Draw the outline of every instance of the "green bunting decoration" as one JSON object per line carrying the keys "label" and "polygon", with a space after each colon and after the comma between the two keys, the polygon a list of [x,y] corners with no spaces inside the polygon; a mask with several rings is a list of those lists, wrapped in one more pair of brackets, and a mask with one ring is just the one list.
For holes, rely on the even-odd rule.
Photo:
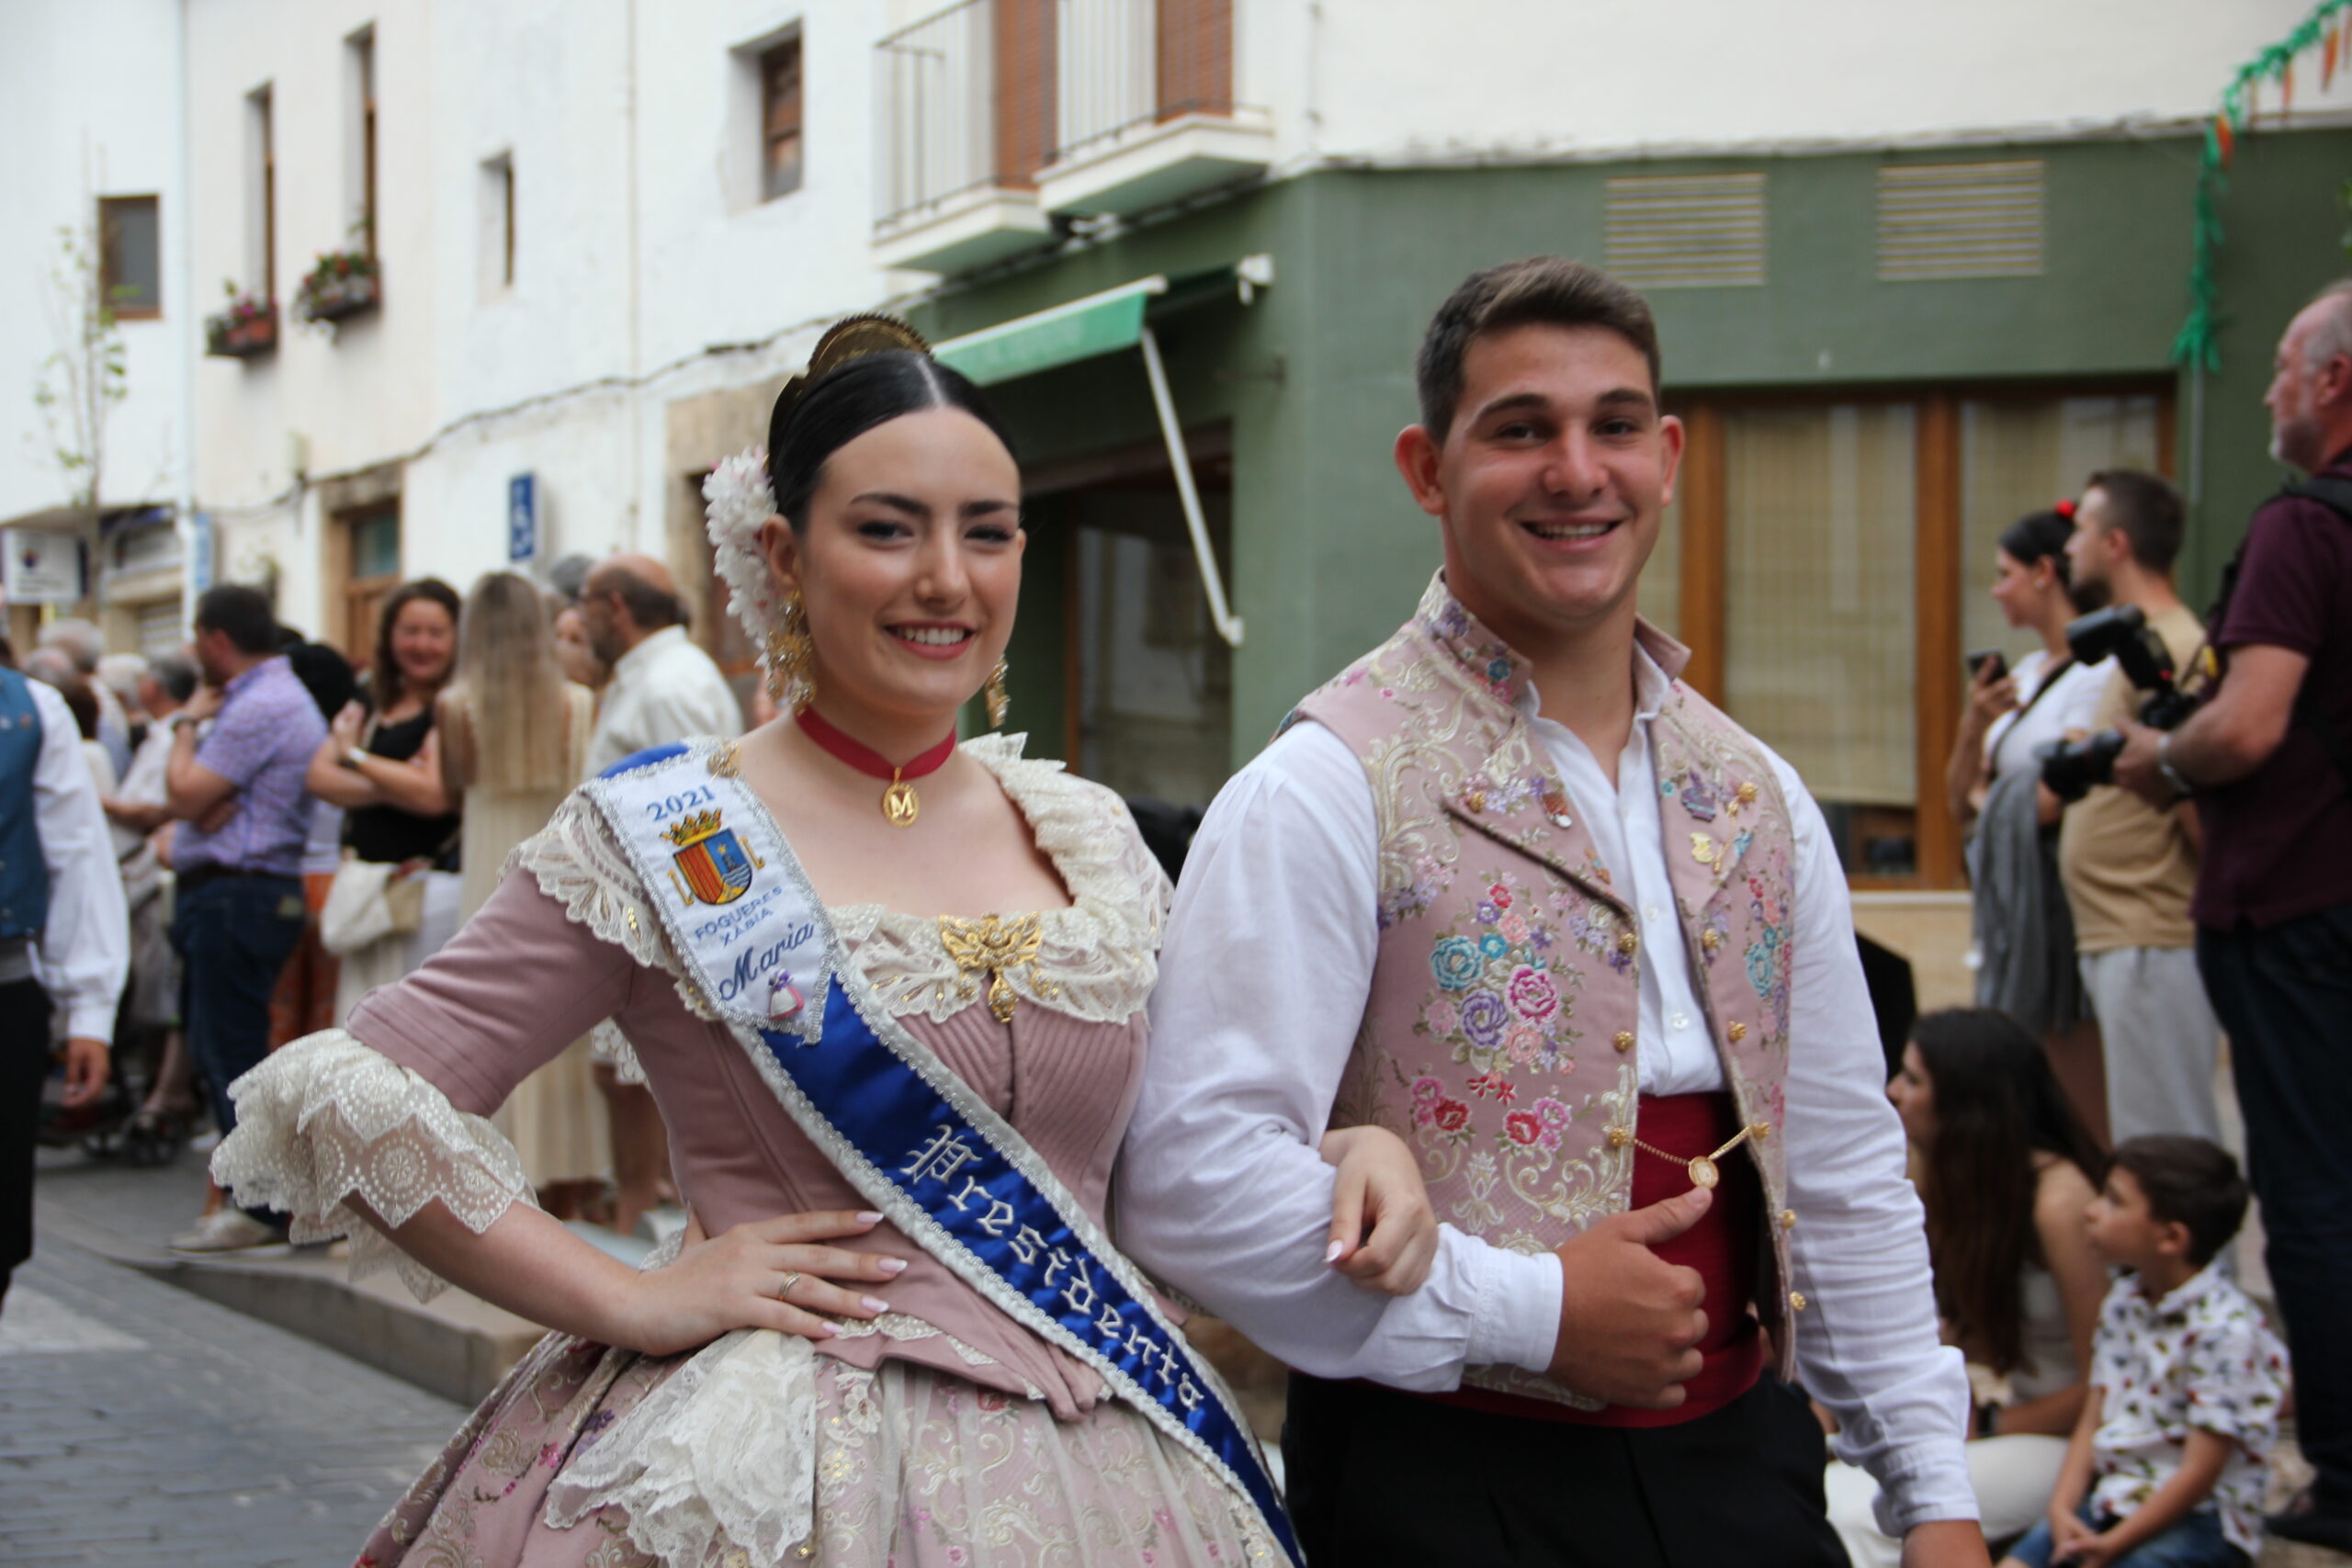
{"label": "green bunting decoration", "polygon": [[2266,80],[2278,84],[2281,118],[2291,109],[2294,61],[2314,47],[2321,49],[2320,81],[2324,92],[2352,49],[2339,17],[2352,8],[2352,0],[2322,0],[2288,36],[2238,68],[2222,96],[2220,108],[2208,122],[2195,189],[2193,257],[2188,282],[2191,308],[2173,344],[2173,361],[2213,372],[2222,367],[2216,339],[2221,318],[2216,264],[2225,236],[2217,209],[2227,189],[2227,175],[2239,136],[2254,131],[2258,86]]}

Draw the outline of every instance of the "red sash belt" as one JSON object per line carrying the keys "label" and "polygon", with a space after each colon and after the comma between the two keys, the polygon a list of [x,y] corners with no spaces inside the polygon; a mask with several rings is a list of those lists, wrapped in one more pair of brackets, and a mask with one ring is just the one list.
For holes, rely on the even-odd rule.
{"label": "red sash belt", "polygon": [[[1704,1358],[1702,1370],[1685,1383],[1686,1401],[1670,1411],[1611,1405],[1594,1411],[1472,1387],[1422,1397],[1489,1413],[1571,1424],[1627,1427],[1664,1427],[1693,1420],[1728,1404],[1756,1384],[1766,1360],[1763,1336],[1750,1307],[1756,1297],[1762,1208],[1760,1185],[1749,1155],[1741,1148],[1719,1161],[1722,1178],[1708,1213],[1694,1227],[1654,1249],[1662,1259],[1698,1270],[1703,1281],[1708,1329],[1699,1347]],[[1642,1142],[1676,1156],[1672,1161],[1634,1150],[1631,1202],[1638,1210],[1691,1190],[1683,1159],[1713,1152],[1736,1134],[1739,1124],[1727,1091],[1641,1098],[1638,1103],[1636,1134]]]}

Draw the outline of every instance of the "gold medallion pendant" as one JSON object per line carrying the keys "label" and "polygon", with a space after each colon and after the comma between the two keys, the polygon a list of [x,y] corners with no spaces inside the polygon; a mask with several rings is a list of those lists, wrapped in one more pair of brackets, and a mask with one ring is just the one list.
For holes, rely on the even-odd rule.
{"label": "gold medallion pendant", "polygon": [[1688,1162],[1688,1173],[1695,1189],[1713,1189],[1718,1185],[1720,1178],[1718,1169],[1713,1160],[1707,1156],[1702,1156],[1694,1157]]}
{"label": "gold medallion pendant", "polygon": [[920,812],[920,801],[914,786],[895,775],[881,795],[881,807],[884,817],[893,826],[906,828],[914,825]]}

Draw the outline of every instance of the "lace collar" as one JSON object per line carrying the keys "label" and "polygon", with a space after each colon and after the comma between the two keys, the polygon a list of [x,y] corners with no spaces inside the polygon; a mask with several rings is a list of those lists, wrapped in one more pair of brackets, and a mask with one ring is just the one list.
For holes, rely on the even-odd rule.
{"label": "lace collar", "polygon": [[[1059,761],[1024,758],[1022,736],[988,736],[966,741],[960,749],[989,771],[1023,815],[1073,898],[1071,907],[1039,913],[1037,948],[1028,961],[999,972],[1017,1000],[1091,1022],[1124,1023],[1144,1009],[1156,977],[1156,957],[1171,888],[1115,793],[1069,774]],[[518,848],[514,858],[571,918],[645,964],[676,976],[680,973],[638,880],[595,807],[575,792],[542,831]],[[963,967],[951,954],[938,919],[855,903],[829,909],[844,946],[893,1014],[943,1021],[989,998],[991,972]],[[680,994],[698,1015],[709,1014],[693,987],[681,983]]]}

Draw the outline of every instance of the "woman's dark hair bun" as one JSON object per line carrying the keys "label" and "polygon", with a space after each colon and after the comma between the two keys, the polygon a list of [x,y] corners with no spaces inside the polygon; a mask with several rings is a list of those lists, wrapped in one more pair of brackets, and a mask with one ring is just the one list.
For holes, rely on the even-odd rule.
{"label": "woman's dark hair bun", "polygon": [[896,348],[866,353],[784,389],[772,412],[767,446],[769,479],[778,512],[796,531],[806,529],[809,501],[831,455],[859,435],[902,415],[935,408],[954,408],[975,417],[1011,450],[1006,432],[968,378],[914,349]]}
{"label": "woman's dark hair bun", "polygon": [[2051,560],[2060,584],[2070,581],[2070,562],[2065,551],[2065,544],[2075,529],[2071,515],[2054,508],[2030,513],[2006,528],[1999,537],[1999,547],[2026,567],[2046,558]]}

